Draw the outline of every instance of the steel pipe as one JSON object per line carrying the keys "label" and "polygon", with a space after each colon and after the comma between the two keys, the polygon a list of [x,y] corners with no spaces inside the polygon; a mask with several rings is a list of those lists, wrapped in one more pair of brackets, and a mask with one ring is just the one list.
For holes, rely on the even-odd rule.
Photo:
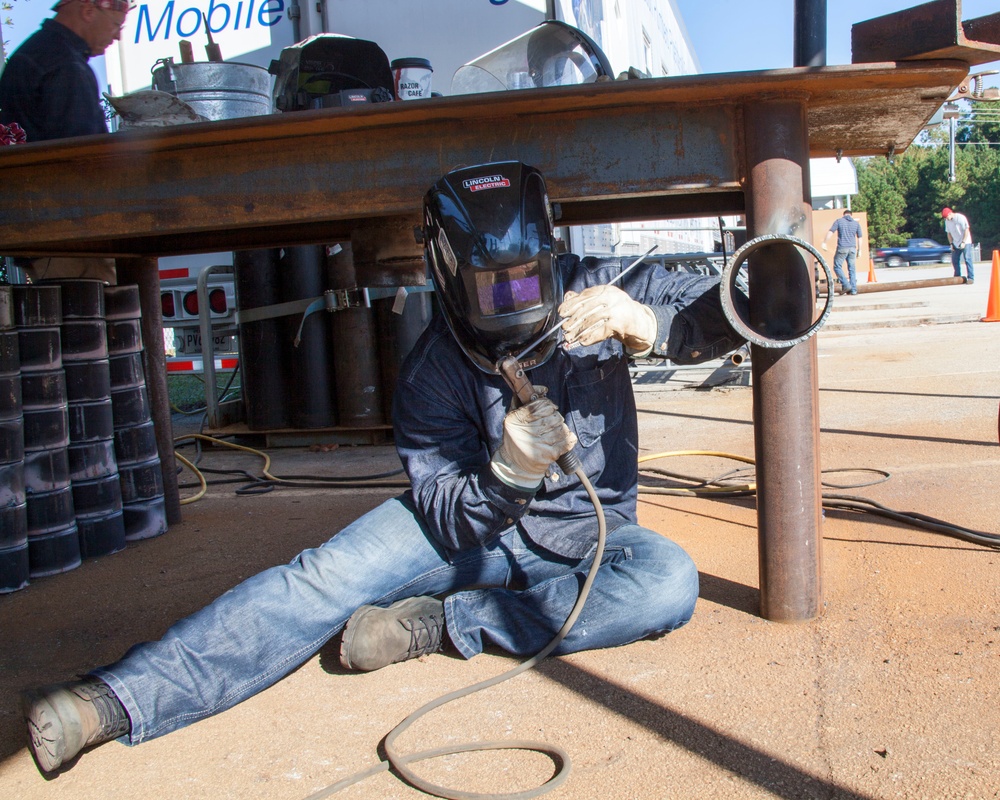
{"label": "steel pipe", "polygon": [[[819,458],[818,390],[816,341],[814,337],[786,349],[751,346],[754,402],[754,424],[758,490],[757,507],[761,615],[770,620],[792,622],[812,619],[822,613],[821,560],[821,492]],[[748,229],[755,237],[768,234],[793,235],[811,240],[811,205],[806,202],[809,158],[804,103],[791,97],[749,104],[745,108],[745,151],[749,181],[747,195]],[[800,260],[780,251],[762,269],[748,270],[751,324],[766,331],[769,321],[782,318],[794,329],[804,329],[813,321],[814,271],[801,269]]]}
{"label": "steel pipe", "polygon": [[858,294],[935,287],[940,286],[964,284],[968,281],[962,277],[949,277],[944,278],[878,283],[861,284],[857,286]]}
{"label": "steel pipe", "polygon": [[[810,243],[796,237],[777,234],[765,234],[749,241],[736,251],[731,261],[723,267],[720,291],[723,310],[732,327],[751,343],[768,348],[788,347],[802,342],[814,335],[824,325],[832,310],[834,287],[833,275],[826,261]],[[809,252],[823,268],[825,275],[826,300],[820,316],[803,330],[784,335],[765,335],[741,318],[733,300],[736,278],[740,269],[753,253],[763,249],[771,249],[783,245],[789,246],[785,256],[798,256],[801,270],[810,269],[795,248],[801,248]],[[812,298],[814,289],[807,281],[803,288],[808,288]],[[774,327],[774,319],[769,324]]]}
{"label": "steel pipe", "polygon": [[119,284],[136,283],[139,289],[146,386],[159,454],[163,480],[165,512],[168,525],[180,523],[181,519],[180,495],[177,480],[169,396],[166,377],[166,359],[163,344],[163,327],[158,262],[156,257],[137,257],[133,258],[118,258],[116,262],[117,279]]}

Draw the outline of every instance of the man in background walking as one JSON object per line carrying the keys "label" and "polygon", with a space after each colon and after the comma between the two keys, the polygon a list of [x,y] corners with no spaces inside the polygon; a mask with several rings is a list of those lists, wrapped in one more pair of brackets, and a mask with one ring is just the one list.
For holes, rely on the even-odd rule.
{"label": "man in background walking", "polygon": [[[850,209],[845,209],[841,218],[834,221],[821,244],[822,249],[827,250],[827,242],[836,231],[837,237],[837,242],[834,260],[834,273],[841,284],[843,293],[857,295],[856,270],[856,258],[862,237],[862,230],[860,225],[853,217]],[[846,279],[842,269],[845,259],[848,267],[848,275]]]}

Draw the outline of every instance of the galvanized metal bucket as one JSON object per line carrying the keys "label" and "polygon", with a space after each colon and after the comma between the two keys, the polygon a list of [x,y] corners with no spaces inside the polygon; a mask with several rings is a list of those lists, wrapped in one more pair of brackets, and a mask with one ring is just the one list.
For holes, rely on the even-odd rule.
{"label": "galvanized metal bucket", "polygon": [[233,62],[203,62],[180,64],[168,60],[159,62],[152,71],[152,89],[170,93],[186,103],[207,120],[220,120],[271,114],[273,110],[271,91],[271,77],[267,69],[253,65]]}

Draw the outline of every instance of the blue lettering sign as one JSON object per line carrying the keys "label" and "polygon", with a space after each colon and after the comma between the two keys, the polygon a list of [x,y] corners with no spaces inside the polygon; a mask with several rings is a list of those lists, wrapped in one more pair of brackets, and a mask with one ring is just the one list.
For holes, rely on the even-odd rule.
{"label": "blue lettering sign", "polygon": [[[217,33],[222,31],[226,28],[230,21],[231,13],[229,6],[225,3],[216,3],[216,0],[210,0],[209,5],[209,9],[207,13],[207,23],[209,30],[213,33]],[[213,25],[213,16],[219,11],[224,12],[225,17],[221,25],[217,26]]]}
{"label": "blue lettering sign", "polygon": [[[201,26],[202,16],[200,9],[190,7],[182,12],[178,17],[176,30],[179,36],[183,38],[191,36],[197,32]],[[194,24],[189,31],[182,28],[182,23],[185,17],[190,15],[194,15]]]}
{"label": "blue lettering sign", "polygon": [[164,40],[169,39],[174,5],[174,0],[168,1],[154,31],[150,28],[151,20],[148,5],[144,4],[139,7],[138,19],[136,31],[135,44],[139,43],[141,34],[143,29],[143,21],[145,18],[146,26],[146,36],[148,41],[154,41],[160,30],[161,25],[164,25]]}
{"label": "blue lettering sign", "polygon": [[154,26],[153,17],[148,2],[139,6],[134,44],[144,41],[153,42],[157,40],[168,41],[173,34],[185,39],[199,32],[205,17],[211,33],[219,33],[229,29],[233,30],[248,29],[254,24],[265,27],[271,27],[282,21],[285,8],[285,0],[265,0],[258,8],[255,0],[239,0],[235,7],[224,0],[208,0],[207,12],[193,3],[177,13],[175,22],[175,0],[168,0]]}
{"label": "blue lettering sign", "polygon": [[280,14],[284,9],[284,0],[266,0],[261,7],[258,16],[258,23],[263,26],[273,26],[280,20],[280,16],[275,17],[270,21],[266,21],[264,15],[267,14]]}

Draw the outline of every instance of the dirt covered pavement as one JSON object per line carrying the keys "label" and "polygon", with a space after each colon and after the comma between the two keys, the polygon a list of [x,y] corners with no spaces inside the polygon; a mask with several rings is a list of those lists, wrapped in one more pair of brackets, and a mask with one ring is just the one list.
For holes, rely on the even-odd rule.
{"label": "dirt covered pavement", "polygon": [[[694,556],[701,574],[701,600],[689,626],[657,640],[546,661],[533,671],[432,712],[413,726],[397,743],[404,752],[485,739],[535,739],[563,746],[572,759],[572,772],[551,798],[1000,798],[1000,552],[865,514],[827,510],[823,526],[825,615],[806,624],[777,624],[759,618],[756,521],[753,498],[715,499],[643,494],[639,520],[679,542]],[[21,688],[62,680],[117,658],[134,642],[159,636],[169,624],[260,569],[285,561],[397,491],[280,489],[256,496],[236,496],[233,484],[217,484],[199,502],[184,506],[184,520],[167,533],[0,599],[0,794],[21,800],[135,798],[248,798],[300,800],[377,762],[382,738],[409,713],[436,697],[503,672],[517,662],[496,652],[467,661],[441,654],[367,674],[347,674],[337,664],[337,640],[280,683],[228,712],[132,749],[113,742],[84,754],[72,769],[46,780],[27,751],[16,695]],[[974,529],[1000,534],[1000,447],[997,440],[1000,325],[965,323],[820,333],[819,352],[822,465],[831,491],[868,497],[896,510],[919,512]],[[639,391],[642,453],[707,450],[753,456],[750,387]],[[417,767],[426,778],[470,792],[525,790],[541,783],[552,770],[547,757],[507,751],[450,757]],[[398,465],[391,447],[343,447],[327,454],[297,449],[270,450],[275,474],[369,475]],[[406,798],[426,796],[385,772],[337,794],[338,798]],[[655,462],[667,470],[709,478],[743,465],[715,458],[685,456]],[[260,460],[249,454],[215,448],[202,456],[202,466],[259,472]]]}

